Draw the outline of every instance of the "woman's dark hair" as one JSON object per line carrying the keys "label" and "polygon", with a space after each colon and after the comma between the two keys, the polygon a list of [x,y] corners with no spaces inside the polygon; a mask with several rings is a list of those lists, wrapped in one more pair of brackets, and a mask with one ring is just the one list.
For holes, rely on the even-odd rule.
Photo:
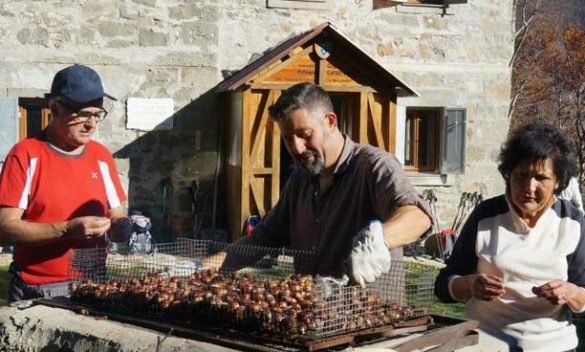
{"label": "woman's dark hair", "polygon": [[539,122],[534,122],[523,125],[511,133],[502,148],[499,157],[499,164],[498,169],[508,185],[511,171],[522,161],[527,160],[533,163],[543,161],[550,157],[553,165],[553,170],[558,182],[559,186],[556,191],[556,195],[563,191],[568,185],[570,178],[577,175],[577,160],[571,144],[558,129],[551,125]]}
{"label": "woman's dark hair", "polygon": [[333,111],[333,106],[330,98],[327,92],[317,85],[310,83],[299,83],[287,89],[269,109],[269,113],[273,120],[280,121],[287,119],[290,114],[296,110],[301,108],[306,109],[309,113],[318,112],[328,113]]}

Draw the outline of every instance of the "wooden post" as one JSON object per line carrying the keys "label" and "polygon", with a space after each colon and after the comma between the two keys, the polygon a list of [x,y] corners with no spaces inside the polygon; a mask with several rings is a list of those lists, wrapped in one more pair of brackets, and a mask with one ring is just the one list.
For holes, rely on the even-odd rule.
{"label": "wooden post", "polygon": [[368,120],[368,103],[367,92],[362,91],[360,94],[360,110],[358,143],[364,144],[368,143],[368,132],[367,128]]}

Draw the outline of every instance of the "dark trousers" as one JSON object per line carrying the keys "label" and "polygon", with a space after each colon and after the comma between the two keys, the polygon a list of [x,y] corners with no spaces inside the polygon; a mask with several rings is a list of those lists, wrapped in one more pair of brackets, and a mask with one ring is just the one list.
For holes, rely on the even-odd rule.
{"label": "dark trousers", "polygon": [[10,281],[8,293],[8,303],[10,303],[21,300],[27,300],[37,298],[47,298],[67,295],[69,290],[69,281],[54,283],[39,285],[31,285],[24,283],[21,279],[18,271],[14,262],[12,262],[9,269],[10,277]]}

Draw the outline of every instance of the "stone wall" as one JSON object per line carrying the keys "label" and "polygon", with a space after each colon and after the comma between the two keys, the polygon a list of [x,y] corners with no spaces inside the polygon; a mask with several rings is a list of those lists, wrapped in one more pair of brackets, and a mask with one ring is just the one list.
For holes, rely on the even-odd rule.
{"label": "stone wall", "polygon": [[219,51],[230,55],[219,55],[221,69],[237,69],[243,67],[251,56],[285,39],[289,33],[301,31],[329,20],[351,40],[421,95],[417,98],[399,99],[399,104],[406,106],[438,106],[467,109],[467,145],[465,174],[456,177],[449,182],[421,181],[413,180],[419,190],[434,188],[438,199],[437,207],[441,227],[449,226],[456,213],[461,193],[478,191],[488,197],[502,193],[505,187],[496,168],[497,152],[507,133],[509,124],[507,116],[510,92],[510,72],[508,62],[513,52],[512,27],[512,1],[484,0],[470,0],[467,4],[450,6],[445,17],[437,8],[391,7],[372,11],[372,1],[347,0],[334,2],[332,11],[265,9],[263,0],[230,2],[222,7],[219,25],[220,41]]}
{"label": "stone wall", "polygon": [[[130,207],[144,210],[153,217],[158,239],[163,241],[175,236],[190,236],[192,231],[190,186],[194,180],[199,184],[197,210],[201,227],[211,227],[218,141],[225,125],[219,115],[220,107],[211,89],[224,78],[222,73],[243,68],[251,59],[294,33],[302,32],[328,20],[360,47],[422,95],[418,98],[400,99],[402,105],[464,107],[468,115],[466,173],[438,187],[440,218],[447,223],[454,216],[461,192],[478,190],[489,196],[501,193],[504,188],[495,166],[497,150],[508,130],[507,112],[510,76],[507,62],[512,53],[512,0],[469,0],[468,4],[451,6],[445,16],[438,8],[391,7],[372,11],[372,0],[335,0],[331,10],[268,9],[265,0],[117,0],[91,1],[0,1],[0,96],[37,97],[48,91],[54,73],[66,65],[78,62],[92,66],[101,74],[107,91],[119,99],[107,107],[110,112],[107,119],[100,124],[97,139],[107,145],[114,154],[124,184],[128,191]],[[125,129],[125,103],[128,97],[173,98],[176,110],[173,130],[142,132]],[[224,224],[223,202],[221,189],[217,209],[219,227]],[[168,185],[170,200],[163,197],[163,185]],[[421,190],[431,186],[417,182]]]}

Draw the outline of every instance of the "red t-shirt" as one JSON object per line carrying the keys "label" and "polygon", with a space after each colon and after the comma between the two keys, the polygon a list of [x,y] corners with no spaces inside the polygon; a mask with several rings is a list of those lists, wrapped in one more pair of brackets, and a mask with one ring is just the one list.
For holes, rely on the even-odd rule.
{"label": "red t-shirt", "polygon": [[[68,220],[82,216],[107,216],[109,209],[119,207],[126,199],[111,153],[101,144],[91,141],[86,145],[82,154],[73,156],[61,153],[48,144],[43,133],[17,143],[7,155],[0,177],[0,205],[24,209],[23,220],[38,223],[52,223]],[[72,249],[100,246],[105,246],[103,237],[96,240],[74,239],[63,240],[40,246],[15,246],[14,259],[20,271],[21,279],[28,284],[42,284],[68,280],[69,260]]]}

